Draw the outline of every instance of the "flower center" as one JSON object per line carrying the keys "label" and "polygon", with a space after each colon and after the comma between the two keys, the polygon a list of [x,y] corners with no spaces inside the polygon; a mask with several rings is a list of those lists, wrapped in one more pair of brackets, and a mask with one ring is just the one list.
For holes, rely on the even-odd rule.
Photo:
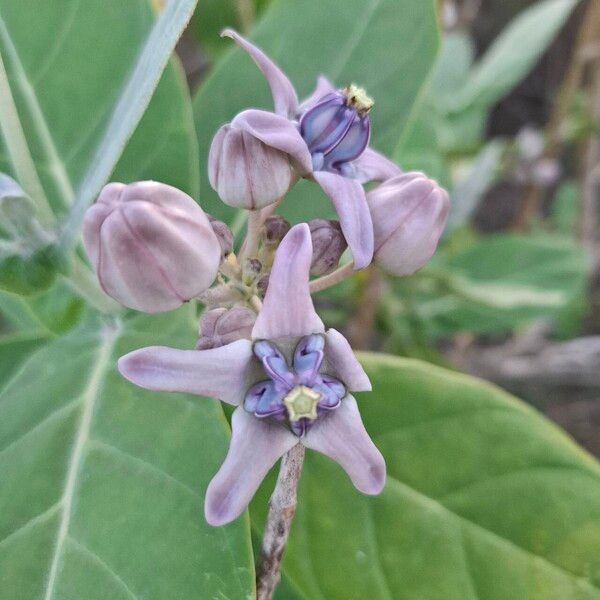
{"label": "flower center", "polygon": [[342,90],[346,97],[346,101],[348,106],[354,109],[362,116],[368,114],[374,105],[373,99],[367,94],[365,89],[354,84],[351,84]]}
{"label": "flower center", "polygon": [[321,395],[305,385],[298,385],[284,397],[283,401],[287,409],[289,421],[293,423],[303,419],[308,419],[312,421],[318,417],[317,408]]}

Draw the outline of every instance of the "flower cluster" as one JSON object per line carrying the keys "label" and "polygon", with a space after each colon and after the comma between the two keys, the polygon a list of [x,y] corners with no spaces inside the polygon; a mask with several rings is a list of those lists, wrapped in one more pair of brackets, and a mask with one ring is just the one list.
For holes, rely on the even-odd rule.
{"label": "flower cluster", "polygon": [[[232,419],[232,439],[227,457],[206,491],[205,516],[213,526],[230,522],[243,512],[266,473],[283,454],[299,443],[331,457],[345,469],[357,489],[366,494],[378,494],[385,484],[385,462],[364,428],[353,393],[372,389],[370,381],[342,334],[333,329],[326,330],[312,303],[310,275],[335,280],[334,274],[364,268],[373,262],[392,274],[407,275],[421,268],[434,253],[446,220],[449,202],[447,193],[421,173],[404,173],[398,166],[369,147],[372,101],[364,90],[353,84],[338,90],[321,76],[311,97],[300,103],[291,82],[263,52],[233,31],[225,31],[251,57],[264,74],[272,90],[275,112],[248,109],[217,131],[209,153],[209,182],[226,204],[249,211],[248,235],[236,255],[232,235],[226,225],[205,214],[193,199],[173,187],[153,182],[107,185],[84,219],[84,243],[104,291],[125,306],[150,313],[171,310],[196,297],[207,307],[201,317],[199,339],[195,349],[148,347],[129,353],[118,361],[121,374],[137,385],[151,390],[188,393],[213,397],[236,407]],[[323,189],[335,207],[340,222],[321,219],[292,226],[274,211],[298,178],[311,179]],[[347,247],[352,254],[352,262],[338,266]],[[363,185],[369,181],[377,184],[366,193]]]}

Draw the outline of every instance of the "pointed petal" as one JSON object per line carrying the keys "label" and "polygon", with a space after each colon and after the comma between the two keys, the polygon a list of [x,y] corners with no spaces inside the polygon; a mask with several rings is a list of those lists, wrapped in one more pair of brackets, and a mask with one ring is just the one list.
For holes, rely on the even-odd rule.
{"label": "pointed petal", "polygon": [[286,118],[269,112],[256,109],[248,109],[238,114],[231,123],[232,127],[245,131],[268,146],[289,154],[297,165],[302,174],[310,173],[312,169],[312,159],[306,143],[301,136],[295,124]]}
{"label": "pointed petal", "polygon": [[373,229],[371,217],[363,188],[358,181],[325,171],[316,171],[313,176],[333,203],[340,220],[340,225],[353,255],[354,263],[357,270],[364,268],[369,265],[373,257],[374,243]]}
{"label": "pointed petal", "polygon": [[320,101],[326,95],[336,90],[335,86],[324,76],[320,75],[317,80],[317,83],[315,88],[311,95],[302,102],[298,109],[298,113],[302,114]]}
{"label": "pointed petal", "polygon": [[232,438],[228,453],[222,466],[208,486],[205,502],[205,516],[208,523],[214,526],[221,526],[234,520],[244,511],[263,479],[278,459],[298,442],[297,438],[283,426],[271,421],[263,421],[248,413],[240,406],[232,415]]}
{"label": "pointed petal", "polygon": [[293,227],[284,238],[276,253],[263,306],[258,316],[252,332],[252,339],[275,339],[281,337],[301,336],[324,332],[324,325],[315,311],[309,289],[309,273],[312,257],[312,246],[309,227],[304,223]]}
{"label": "pointed petal", "polygon": [[384,181],[403,173],[402,169],[393,162],[381,154],[370,148],[367,148],[360,157],[353,161],[354,175],[356,179],[362,183],[366,183],[370,181]]}
{"label": "pointed petal", "polygon": [[352,392],[367,391],[371,391],[372,387],[369,379],[361,364],[357,359],[349,343],[341,333],[334,329],[329,329],[326,333],[326,345],[325,352],[329,366],[337,378]]}
{"label": "pointed petal", "polygon": [[385,484],[386,474],[385,462],[380,452],[373,443],[365,429],[355,399],[351,396],[347,396],[335,411],[320,418],[301,441],[307,447],[322,453],[339,463],[347,473],[358,490],[369,495],[377,495],[382,491]]}
{"label": "pointed petal", "polygon": [[247,372],[251,364],[252,346],[250,340],[239,340],[225,346],[207,350],[183,350],[157,346],[144,348],[131,352],[118,360],[118,369],[124,377],[138,386],[155,391],[182,392],[217,398],[233,405],[241,404],[248,389]]}
{"label": "pointed petal", "polygon": [[293,118],[297,112],[298,104],[298,100],[296,92],[292,84],[288,78],[278,66],[262,51],[232,29],[225,29],[220,36],[230,38],[250,56],[264,75],[271,89],[276,113],[289,118]]}

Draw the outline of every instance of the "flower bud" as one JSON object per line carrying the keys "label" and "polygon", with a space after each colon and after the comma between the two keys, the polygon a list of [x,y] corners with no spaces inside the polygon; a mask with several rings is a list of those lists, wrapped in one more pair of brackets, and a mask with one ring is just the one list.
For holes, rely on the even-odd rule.
{"label": "flower bud", "polygon": [[447,192],[436,183],[421,173],[412,172],[400,175],[387,181],[368,193],[367,198],[373,221],[375,240],[374,261],[390,273],[397,275],[410,275],[424,266],[434,253],[444,228],[448,214],[450,201]]}
{"label": "flower bud", "polygon": [[316,276],[320,276],[328,273],[336,268],[342,255],[345,251],[347,247],[347,243],[344,237],[340,226],[338,222],[333,220],[315,219],[308,222],[311,234],[313,253],[310,274]]}
{"label": "flower bud", "polygon": [[233,234],[226,224],[210,215],[207,215],[211,226],[218,240],[221,247],[223,258],[233,251]]}
{"label": "flower bud", "polygon": [[205,312],[200,319],[200,338],[195,349],[202,350],[220,347],[240,339],[250,339],[251,333],[256,317],[255,312],[247,308],[237,306],[230,309],[222,308],[216,308]]}
{"label": "flower bud", "polygon": [[264,232],[265,244],[271,248],[275,247],[276,248],[291,228],[290,223],[284,218],[278,215],[275,215],[267,218],[264,224]]}
{"label": "flower bud", "polygon": [[214,137],[209,154],[208,166],[209,182],[224,203],[232,207],[253,210],[261,209],[280,200],[286,193],[292,184],[294,177],[289,157],[286,153],[267,145],[246,131],[235,127],[235,119],[233,123],[222,126]]}
{"label": "flower bud", "polygon": [[159,183],[148,181],[129,184],[112,183],[104,187],[96,203],[86,213],[83,232],[85,246],[101,285],[106,293],[125,306],[150,313],[172,310],[206,290],[215,279],[221,258],[221,247],[206,215],[193,199],[176,188]]}

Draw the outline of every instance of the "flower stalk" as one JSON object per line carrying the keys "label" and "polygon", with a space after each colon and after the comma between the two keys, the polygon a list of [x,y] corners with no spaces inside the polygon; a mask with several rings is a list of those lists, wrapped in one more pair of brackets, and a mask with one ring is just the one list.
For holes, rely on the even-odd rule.
{"label": "flower stalk", "polygon": [[322,291],[339,283],[352,276],[355,272],[354,262],[350,261],[329,274],[316,279],[310,282],[310,292],[313,294]]}
{"label": "flower stalk", "polygon": [[269,509],[263,537],[260,560],[257,571],[257,600],[271,600],[281,577],[281,564],[297,505],[297,490],[305,455],[305,447],[301,444],[297,444],[283,456],[276,485],[269,502]]}

